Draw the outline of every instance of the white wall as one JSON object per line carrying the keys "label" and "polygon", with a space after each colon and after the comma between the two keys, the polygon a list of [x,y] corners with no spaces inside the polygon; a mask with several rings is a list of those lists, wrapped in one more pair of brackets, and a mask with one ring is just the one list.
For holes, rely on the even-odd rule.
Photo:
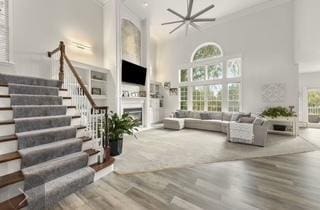
{"label": "white wall", "polygon": [[[287,87],[287,93],[284,103],[278,105],[292,105],[298,106],[298,71],[294,63],[293,11],[293,3],[286,3],[279,6],[266,9],[262,11],[234,18],[231,18],[227,21],[218,22],[212,27],[201,32],[192,33],[187,37],[181,37],[177,39],[158,44],[157,69],[157,80],[162,81],[171,81],[172,87],[178,87],[178,72],[180,68],[190,62],[191,55],[195,48],[201,44],[207,42],[215,42],[221,45],[226,56],[241,55],[243,60],[242,85],[242,105],[243,111],[259,112],[269,104],[263,103],[261,95],[262,91],[262,85],[270,83],[285,83]],[[166,114],[178,109],[178,97],[174,96],[166,96],[165,100]]]}
{"label": "white wall", "polygon": [[295,53],[296,61],[300,64],[302,72],[309,71],[320,70],[320,26],[319,28],[320,14],[319,10],[320,8],[320,0],[294,0],[295,8]]}
{"label": "white wall", "polygon": [[308,122],[308,89],[320,89],[320,72],[313,72],[311,73],[301,73],[299,76],[299,120],[304,122]]}
{"label": "white wall", "polygon": [[[44,60],[46,51],[52,50],[58,46],[60,40],[66,41],[69,57],[75,60],[93,65],[102,66],[103,62],[103,10],[98,4],[90,0],[29,0],[25,1],[21,0],[13,0],[13,54],[15,65],[11,71],[6,71],[6,73],[18,73],[27,75],[42,76],[47,76],[49,69],[48,63]],[[83,53],[73,49],[68,46],[68,40],[72,40],[89,44],[92,48],[92,53]]]}

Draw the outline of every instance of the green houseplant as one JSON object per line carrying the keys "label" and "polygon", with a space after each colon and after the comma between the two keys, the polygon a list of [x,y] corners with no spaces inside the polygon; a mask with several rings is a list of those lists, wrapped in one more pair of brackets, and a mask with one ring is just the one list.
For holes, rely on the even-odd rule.
{"label": "green houseplant", "polygon": [[279,107],[273,107],[267,108],[267,109],[263,111],[261,115],[264,117],[276,118],[279,117],[295,117],[296,115],[292,108],[289,109],[285,107],[277,106]]}
{"label": "green houseplant", "polygon": [[116,113],[111,112],[111,113],[108,118],[109,141],[109,145],[111,150],[111,155],[114,156],[120,155],[122,153],[123,141],[123,135],[126,134],[130,135],[134,135],[134,131],[138,131],[137,126],[138,128],[139,124],[138,121],[134,119],[126,113],[122,115],[119,115]]}

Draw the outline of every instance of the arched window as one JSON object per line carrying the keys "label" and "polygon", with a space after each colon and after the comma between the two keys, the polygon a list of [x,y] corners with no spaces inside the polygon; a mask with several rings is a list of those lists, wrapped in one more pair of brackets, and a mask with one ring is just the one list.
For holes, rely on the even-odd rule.
{"label": "arched window", "polygon": [[192,53],[191,62],[207,59],[221,57],[223,56],[223,53],[221,48],[218,44],[214,43],[206,43],[201,45],[194,51],[193,55]]}

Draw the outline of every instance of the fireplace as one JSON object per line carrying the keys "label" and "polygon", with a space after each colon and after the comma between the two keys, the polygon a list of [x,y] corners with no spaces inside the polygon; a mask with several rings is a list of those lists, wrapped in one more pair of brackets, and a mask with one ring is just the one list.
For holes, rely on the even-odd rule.
{"label": "fireplace", "polygon": [[123,111],[123,113],[128,113],[133,119],[138,120],[139,125],[142,126],[143,124],[143,109],[141,108],[125,108]]}

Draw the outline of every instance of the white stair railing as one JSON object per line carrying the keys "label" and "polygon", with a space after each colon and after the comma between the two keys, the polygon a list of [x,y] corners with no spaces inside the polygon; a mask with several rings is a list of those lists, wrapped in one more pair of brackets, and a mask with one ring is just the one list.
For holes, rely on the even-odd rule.
{"label": "white stair railing", "polygon": [[[104,153],[107,146],[108,137],[107,124],[108,112],[108,107],[100,107],[96,105],[90,94],[87,89],[87,87],[78,74],[68,58],[65,53],[65,47],[62,41],[59,46],[56,50],[48,53],[48,54],[51,59],[51,78],[62,81],[62,88],[67,90],[68,94],[71,98],[71,105],[76,107],[77,111],[81,116],[80,122],[82,126],[86,126],[86,135],[91,137],[93,139],[93,143],[92,148],[100,151],[100,154],[105,160],[109,157],[105,157]],[[107,131],[106,135],[103,130]]]}

